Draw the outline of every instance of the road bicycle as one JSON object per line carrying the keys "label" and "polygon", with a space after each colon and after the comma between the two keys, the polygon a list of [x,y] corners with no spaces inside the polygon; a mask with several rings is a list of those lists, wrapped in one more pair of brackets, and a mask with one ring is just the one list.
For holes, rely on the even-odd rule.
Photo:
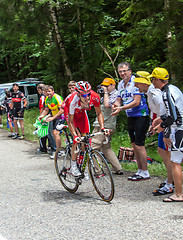
{"label": "road bicycle", "polygon": [[81,142],[84,142],[85,149],[83,161],[80,167],[81,176],[75,178],[70,171],[71,167],[71,154],[72,140],[68,132],[67,126],[65,124],[61,131],[64,131],[67,140],[66,143],[66,147],[59,147],[56,151],[54,160],[55,162],[55,168],[59,179],[64,188],[71,193],[75,193],[78,189],[79,185],[81,185],[82,181],[85,177],[86,173],[85,169],[88,162],[88,167],[90,178],[95,189],[98,194],[104,201],[109,202],[113,199],[114,195],[114,183],[111,171],[105,158],[101,153],[97,151],[92,149],[90,145],[90,139],[94,136],[102,133],[88,134],[81,138]]}

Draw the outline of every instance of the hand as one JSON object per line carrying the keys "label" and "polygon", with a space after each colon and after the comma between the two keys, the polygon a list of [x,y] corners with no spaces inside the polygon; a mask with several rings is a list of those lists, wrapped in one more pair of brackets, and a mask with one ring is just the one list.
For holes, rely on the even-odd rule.
{"label": "hand", "polygon": [[102,128],[101,130],[104,134],[106,136],[110,135],[110,130],[108,129]]}
{"label": "hand", "polygon": [[107,87],[103,85],[101,85],[101,88],[105,89],[104,90],[104,92],[108,92]]}
{"label": "hand", "polygon": [[39,116],[38,119],[40,122],[42,120],[43,116]]}
{"label": "hand", "polygon": [[146,136],[152,136],[157,132],[153,129],[152,124],[149,128],[147,133]]}
{"label": "hand", "polygon": [[49,122],[54,120],[54,117],[50,116],[51,117],[47,117],[45,120],[45,122]]}
{"label": "hand", "polygon": [[80,143],[81,140],[79,136],[74,136],[73,144]]}
{"label": "hand", "polygon": [[120,106],[112,106],[112,111],[114,111],[110,114],[113,116],[116,115],[122,110],[123,110],[122,106],[118,107]]}
{"label": "hand", "polygon": [[164,143],[166,148],[170,148],[172,144],[170,138],[163,138]]}
{"label": "hand", "polygon": [[162,120],[159,116],[158,118],[154,119],[152,123],[152,126],[153,128],[160,124],[161,124]]}
{"label": "hand", "polygon": [[153,128],[153,131],[156,131],[158,133],[162,132],[163,130],[164,132],[164,128],[161,127],[159,123],[157,126]]}

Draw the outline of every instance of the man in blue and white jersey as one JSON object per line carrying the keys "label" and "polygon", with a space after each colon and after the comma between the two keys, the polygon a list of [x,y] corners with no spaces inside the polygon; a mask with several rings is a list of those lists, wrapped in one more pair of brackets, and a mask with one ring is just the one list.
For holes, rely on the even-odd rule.
{"label": "man in blue and white jersey", "polygon": [[[118,114],[121,110],[125,110],[128,118],[128,131],[131,141],[132,146],[134,149],[135,154],[138,166],[138,171],[132,176],[128,178],[128,180],[135,181],[147,180],[151,177],[147,169],[147,153],[145,147],[145,138],[149,125],[149,117],[148,108],[144,94],[139,92],[139,89],[135,85],[133,81],[135,77],[132,74],[132,70],[130,64],[127,62],[123,62],[118,65],[118,72],[122,80],[120,82],[118,86],[118,95],[117,99],[113,105],[113,111],[112,115]],[[121,106],[121,102],[123,102],[123,106]]]}
{"label": "man in blue and white jersey", "polygon": [[[153,71],[150,77],[155,88],[161,89],[163,96],[163,100],[165,104],[166,108],[166,114],[153,122],[154,128],[158,133],[164,131],[164,137],[164,141],[166,146],[171,146],[171,154],[172,170],[173,178],[175,186],[175,194],[163,200],[165,202],[183,202],[182,185],[182,169],[181,165],[183,158],[183,95],[181,91],[175,86],[168,83],[169,78],[169,74],[166,69],[157,67]],[[171,132],[165,130],[171,127]]]}

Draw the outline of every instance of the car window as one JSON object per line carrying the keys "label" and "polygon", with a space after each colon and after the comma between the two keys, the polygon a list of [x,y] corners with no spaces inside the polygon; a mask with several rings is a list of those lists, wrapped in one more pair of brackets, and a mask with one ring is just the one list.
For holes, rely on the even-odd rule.
{"label": "car window", "polygon": [[37,90],[35,86],[27,86],[28,94],[28,95],[37,94]]}
{"label": "car window", "polygon": [[19,91],[20,91],[25,94],[24,87],[23,86],[19,86]]}

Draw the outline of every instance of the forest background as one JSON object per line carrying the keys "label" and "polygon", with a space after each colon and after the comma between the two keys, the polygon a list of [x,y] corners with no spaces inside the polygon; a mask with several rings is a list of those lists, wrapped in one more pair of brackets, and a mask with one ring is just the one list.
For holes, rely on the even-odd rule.
{"label": "forest background", "polygon": [[[94,90],[96,90],[97,85],[101,83],[105,77],[113,77],[118,83],[119,79],[116,69],[117,65],[123,61],[127,61],[131,63],[133,72],[143,70],[151,72],[157,66],[166,68],[170,74],[170,82],[183,90],[183,83],[182,79],[183,73],[183,46],[182,42],[183,36],[183,0],[89,0],[13,0],[9,1],[5,0],[0,0],[0,42],[1,46],[0,53],[0,83],[12,82],[27,78],[37,78],[41,80],[46,84],[53,85],[57,93],[61,94],[64,99],[68,95],[67,84],[70,80],[78,81],[85,80],[90,82]],[[126,138],[127,134],[122,136],[121,131],[126,131],[126,120],[125,113],[121,113],[121,117],[118,117],[118,129],[115,142],[118,148],[123,136]],[[90,119],[94,118],[95,115],[90,112]]]}

